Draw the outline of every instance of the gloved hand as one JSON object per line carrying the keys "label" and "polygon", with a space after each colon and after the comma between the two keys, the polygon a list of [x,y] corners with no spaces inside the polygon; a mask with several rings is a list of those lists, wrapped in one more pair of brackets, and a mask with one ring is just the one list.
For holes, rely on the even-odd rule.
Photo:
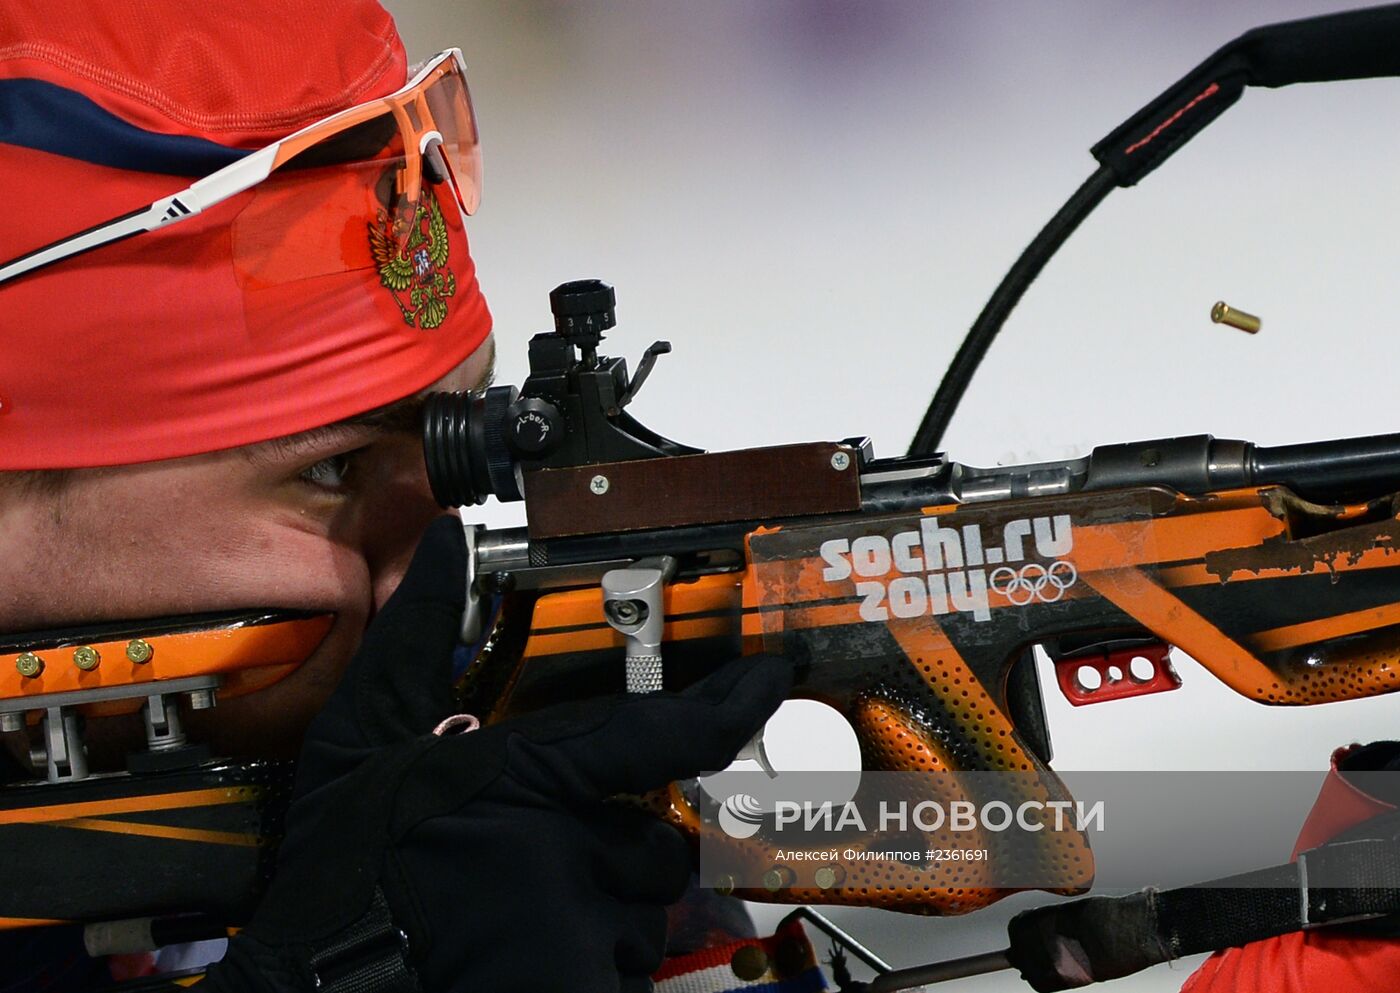
{"label": "gloved hand", "polygon": [[785,697],[792,669],[783,659],[759,657],[733,661],[682,693],[598,699],[553,708],[466,733],[434,735],[432,729],[451,713],[450,666],[464,603],[465,547],[460,521],[443,517],[428,530],[400,587],[371,625],[342,682],[308,732],[274,880],[248,928],[232,939],[225,960],[210,969],[202,987],[217,990],[382,993],[386,991],[645,990],[665,951],[665,905],[680,898],[692,870],[688,846],[676,830],[637,810],[605,801],[617,793],[638,793],[727,764]]}

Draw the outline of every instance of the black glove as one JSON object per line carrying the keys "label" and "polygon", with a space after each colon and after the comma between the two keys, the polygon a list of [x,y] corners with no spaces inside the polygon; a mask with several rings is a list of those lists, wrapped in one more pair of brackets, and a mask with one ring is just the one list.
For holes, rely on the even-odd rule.
{"label": "black glove", "polygon": [[791,683],[791,666],[781,658],[745,658],[726,665],[682,693],[598,699],[553,708],[471,732],[436,736],[429,732],[451,713],[450,666],[464,603],[465,545],[459,520],[443,517],[429,529],[402,584],[374,622],[339,686],[307,734],[274,881],[248,928],[231,940],[224,960],[209,970],[204,989],[378,993],[382,991],[645,990],[665,951],[665,905],[681,897],[691,871],[690,849],[677,831],[640,811],[605,800],[618,793],[639,793],[728,764],[783,699]]}

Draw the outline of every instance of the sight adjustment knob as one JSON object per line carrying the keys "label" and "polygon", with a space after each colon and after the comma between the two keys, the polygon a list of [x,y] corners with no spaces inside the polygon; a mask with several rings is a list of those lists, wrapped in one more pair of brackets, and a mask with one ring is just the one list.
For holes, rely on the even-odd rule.
{"label": "sight adjustment knob", "polygon": [[507,430],[509,443],[513,450],[525,456],[539,457],[547,454],[555,448],[562,433],[563,417],[555,405],[546,400],[536,397],[523,397],[512,403],[507,412]]}
{"label": "sight adjustment knob", "polygon": [[554,316],[556,332],[581,348],[592,350],[601,342],[603,333],[615,326],[615,292],[611,285],[596,279],[567,282],[556,287],[550,294],[551,310]]}
{"label": "sight adjustment knob", "polygon": [[507,438],[509,422],[508,411],[518,396],[518,390],[513,386],[489,387],[481,396],[478,415],[471,424],[473,446],[484,455],[484,465],[489,488],[483,487],[503,501],[522,500],[515,460],[510,450]]}

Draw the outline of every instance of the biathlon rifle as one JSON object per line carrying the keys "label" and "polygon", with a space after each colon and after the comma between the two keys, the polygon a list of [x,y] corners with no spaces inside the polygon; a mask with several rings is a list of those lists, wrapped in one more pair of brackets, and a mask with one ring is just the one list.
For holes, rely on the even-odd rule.
{"label": "biathlon rifle", "polygon": [[[471,635],[485,625],[485,644],[463,682],[466,706],[490,721],[579,694],[681,686],[721,658],[762,651],[796,656],[803,664],[796,694],[836,707],[855,730],[866,770],[1024,773],[1043,798],[1060,798],[1031,651],[1047,651],[1063,694],[1076,706],[1177,688],[1168,649],[1179,647],[1239,693],[1268,706],[1308,705],[1390,692],[1400,680],[1400,434],[1272,447],[1202,435],[1100,446],[1085,457],[1028,465],[973,468],[934,451],[972,375],[1009,311],[1057,248],[1112,188],[1135,184],[1236,100],[1247,86],[1400,74],[1400,8],[1384,7],[1258,28],[1226,46],[1092,148],[1100,165],[1018,259],[963,342],[905,456],[881,459],[864,437],[714,454],[684,446],[646,429],[627,409],[668,343],[652,344],[632,378],[624,361],[597,353],[615,319],[613,289],[598,281],[568,282],[550,294],[555,330],[533,337],[524,385],[429,397],[424,444],[434,493],[444,506],[470,506],[487,498],[525,501],[526,528],[472,531]],[[1082,834],[1047,831],[1039,844],[977,864],[912,865],[882,859],[837,868],[816,859],[763,867],[764,851],[725,834],[694,796],[675,784],[654,806],[677,826],[776,884],[738,889],[749,900],[866,905],[935,915],[976,910],[1015,889],[1004,882],[1018,858],[1064,865],[1051,890],[1068,893],[1088,887],[1093,862]]]}

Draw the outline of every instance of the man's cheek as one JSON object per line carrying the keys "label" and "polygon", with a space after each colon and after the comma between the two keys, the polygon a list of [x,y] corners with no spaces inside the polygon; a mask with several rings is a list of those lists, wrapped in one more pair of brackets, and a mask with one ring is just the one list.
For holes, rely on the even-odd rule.
{"label": "man's cheek", "polygon": [[361,550],[318,536],[289,531],[260,534],[248,530],[200,556],[195,569],[205,596],[229,606],[261,607],[266,606],[364,615],[370,602],[370,577]]}
{"label": "man's cheek", "polygon": [[215,754],[254,757],[290,758],[296,755],[306,728],[338,684],[350,659],[360,642],[365,622],[363,613],[340,615],[325,639],[305,662],[280,681],[255,693],[223,700],[212,710],[186,712],[186,726],[192,739],[208,744]]}

